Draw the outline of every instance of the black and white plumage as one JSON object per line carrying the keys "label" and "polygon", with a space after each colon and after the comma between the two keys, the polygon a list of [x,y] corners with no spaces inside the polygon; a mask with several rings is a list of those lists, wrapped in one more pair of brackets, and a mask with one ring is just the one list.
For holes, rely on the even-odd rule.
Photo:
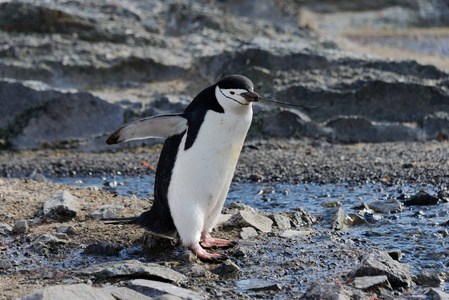
{"label": "black and white plumage", "polygon": [[224,255],[207,253],[202,247],[225,247],[234,245],[233,242],[212,238],[209,233],[213,228],[224,204],[244,141],[252,120],[252,102],[258,101],[259,97],[253,90],[253,83],[247,78],[240,75],[233,75],[224,78],[213,85],[201,91],[181,114],[160,115],[136,121],[121,127],[107,139],[107,143],[111,144],[150,137],[166,137],[157,168],[154,192],[154,203],[151,209],[141,214],[138,220],[139,225],[158,235],[172,237],[179,236],[184,246],[190,247],[197,256],[204,260],[218,260],[224,258]]}

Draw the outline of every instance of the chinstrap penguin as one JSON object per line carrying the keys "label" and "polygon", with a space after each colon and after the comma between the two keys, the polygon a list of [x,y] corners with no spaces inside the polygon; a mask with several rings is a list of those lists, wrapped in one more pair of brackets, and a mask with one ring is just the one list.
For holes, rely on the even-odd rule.
{"label": "chinstrap penguin", "polygon": [[169,237],[179,237],[183,245],[190,248],[200,259],[207,261],[217,261],[226,258],[224,254],[214,254],[206,252],[203,248],[224,248],[234,246],[235,242],[211,237],[210,233],[216,224],[226,198],[241,150],[253,117],[252,104],[260,99],[272,101],[260,97],[253,89],[253,83],[246,77],[239,75],[232,75],[224,78],[200,92],[181,114],[159,115],[143,119],[127,124],[117,130],[108,138],[107,143],[112,144],[133,140],[160,137],[166,138],[157,166],[154,191],[154,203],[150,210],[141,214],[137,221],[139,225],[157,235]]}

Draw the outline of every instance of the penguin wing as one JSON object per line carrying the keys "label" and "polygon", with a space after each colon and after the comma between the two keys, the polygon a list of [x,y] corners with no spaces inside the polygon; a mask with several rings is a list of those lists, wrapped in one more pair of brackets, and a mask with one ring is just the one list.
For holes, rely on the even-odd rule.
{"label": "penguin wing", "polygon": [[186,130],[188,126],[188,122],[183,114],[172,114],[170,115],[160,115],[138,120],[125,125],[118,129],[107,139],[106,143],[110,145],[132,140],[147,139],[145,138],[158,137],[167,138],[174,135],[179,134]]}

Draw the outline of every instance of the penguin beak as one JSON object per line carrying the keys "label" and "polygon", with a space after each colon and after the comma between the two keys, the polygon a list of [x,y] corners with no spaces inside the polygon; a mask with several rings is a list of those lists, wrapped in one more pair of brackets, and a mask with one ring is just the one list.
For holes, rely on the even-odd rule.
{"label": "penguin beak", "polygon": [[248,102],[258,102],[259,100],[259,95],[256,93],[252,91],[248,91],[248,92],[241,93],[240,96],[244,97]]}

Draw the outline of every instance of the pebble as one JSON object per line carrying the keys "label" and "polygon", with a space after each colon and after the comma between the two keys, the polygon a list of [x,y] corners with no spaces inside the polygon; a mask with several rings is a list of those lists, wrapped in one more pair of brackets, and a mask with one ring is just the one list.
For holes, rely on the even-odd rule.
{"label": "pebble", "polygon": [[241,229],[240,236],[241,238],[245,240],[250,238],[255,237],[258,235],[257,231],[252,227],[244,227]]}
{"label": "pebble", "polygon": [[124,206],[120,204],[108,204],[97,207],[95,210],[91,215],[93,218],[97,219],[101,219],[114,218],[123,210]]}
{"label": "pebble", "polygon": [[83,253],[87,255],[96,255],[115,256],[119,256],[121,251],[123,250],[123,246],[117,243],[104,242],[100,242],[98,243],[90,244],[85,248]]}
{"label": "pebble", "polygon": [[26,233],[28,230],[28,224],[26,220],[20,220],[16,222],[15,223],[12,230],[13,233],[18,234]]}
{"label": "pebble", "polygon": [[221,277],[236,277],[239,273],[240,275],[240,267],[228,259],[229,260],[224,261],[221,265],[216,268],[211,270],[211,272],[220,276]]}
{"label": "pebble", "polygon": [[284,230],[280,235],[280,237],[286,238],[290,238],[301,237],[306,236],[312,233],[312,231],[310,230]]}

